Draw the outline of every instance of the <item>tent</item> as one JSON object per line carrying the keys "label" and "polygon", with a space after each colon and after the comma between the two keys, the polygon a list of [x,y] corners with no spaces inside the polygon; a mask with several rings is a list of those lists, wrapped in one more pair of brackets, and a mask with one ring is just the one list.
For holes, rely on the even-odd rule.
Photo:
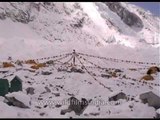
{"label": "tent", "polygon": [[9,89],[9,83],[7,79],[0,79],[0,96],[4,96],[8,93]]}
{"label": "tent", "polygon": [[15,76],[10,83],[11,83],[10,92],[13,92],[22,91],[22,80],[17,76]]}

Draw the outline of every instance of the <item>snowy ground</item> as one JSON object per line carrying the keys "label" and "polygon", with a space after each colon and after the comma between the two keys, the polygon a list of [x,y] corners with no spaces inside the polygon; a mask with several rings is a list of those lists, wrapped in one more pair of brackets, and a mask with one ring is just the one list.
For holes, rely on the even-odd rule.
{"label": "snowy ground", "polygon": [[[155,80],[147,82],[148,84],[139,83],[139,79],[145,74],[147,69],[134,71],[129,70],[129,68],[147,68],[146,66],[142,66],[134,64],[120,63],[102,60],[97,58],[90,59],[84,56],[83,57],[92,62],[104,68],[118,68],[122,70],[122,74],[136,79],[136,82],[129,79],[125,79],[121,77],[113,78],[113,77],[108,79],[97,76],[95,78],[106,86],[111,88],[114,91],[112,92],[102,86],[96,81],[86,72],[86,70],[84,74],[77,73],[59,72],[58,73],[57,68],[61,66],[58,63],[54,66],[45,67],[40,69],[35,72],[24,71],[25,67],[28,68],[29,66],[25,66],[20,70],[19,71],[14,68],[10,69],[6,74],[0,74],[2,78],[6,78],[10,80],[17,74],[23,81],[23,93],[26,94],[25,88],[30,87],[35,88],[35,95],[28,95],[31,99],[31,103],[30,109],[26,109],[22,111],[22,109],[17,107],[7,106],[5,103],[1,102],[1,110],[4,114],[0,117],[23,117],[21,118],[28,117],[47,117],[51,118],[56,117],[91,117],[113,118],[117,117],[142,118],[148,117],[153,118],[155,115],[155,108],[150,107],[146,104],[142,104],[138,97],[139,94],[149,91],[154,91],[159,92],[159,86],[155,86],[150,84],[153,83],[160,84],[158,77],[159,74],[155,75]],[[92,99],[94,104],[89,105],[81,116],[77,116],[72,112],[65,115],[60,115],[61,109],[67,108],[68,104],[62,103],[69,98],[72,93],[75,97],[79,99],[83,98]],[[118,91],[122,91],[128,95],[130,99],[129,101],[124,100],[120,100],[114,103],[109,103],[107,98]],[[86,62],[81,59],[88,70],[91,71],[97,75],[101,75],[101,73],[105,74],[105,70],[99,69],[89,63]],[[41,72],[43,71],[50,71],[53,73],[50,75],[42,75]],[[59,60],[62,62],[68,61],[70,57],[68,57],[63,60]],[[47,86],[52,92],[46,92],[45,87]],[[62,106],[58,107],[60,108],[55,107],[58,101]],[[8,109],[13,114],[7,115]],[[58,93],[61,95],[57,97],[53,94]],[[80,64],[77,59],[77,65],[81,65]],[[91,66],[94,68],[87,68],[87,66]],[[131,97],[132,98],[136,99],[131,101]],[[132,108],[128,107],[132,105]],[[11,73],[13,74],[8,77]],[[96,112],[98,114],[95,116]],[[39,115],[43,113],[43,115]]]}
{"label": "snowy ground", "polygon": [[[149,45],[144,42],[139,42],[140,37],[148,42],[154,37],[153,32],[157,33],[157,29],[155,28],[157,21],[153,26],[149,23],[155,23],[151,17],[144,21],[145,26],[150,25],[152,31],[149,31],[144,28],[141,32],[134,36],[136,32],[125,26],[117,17],[117,16],[99,3],[98,2],[96,7],[95,4],[90,3],[86,4],[81,2],[81,6],[87,14],[86,21],[82,29],[74,29],[70,27],[70,23],[75,22],[75,18],[72,22],[72,18],[84,17],[79,9],[77,13],[74,8],[73,13],[69,11],[73,9],[72,3],[66,5],[71,9],[67,9],[71,16],[65,14],[61,3],[57,3],[55,9],[59,10],[59,14],[53,11],[49,12],[44,8],[42,9],[42,13],[38,15],[36,21],[28,24],[23,24],[19,22],[14,22],[8,18],[5,20],[0,20],[0,71],[9,71],[6,73],[0,73],[0,78],[7,78],[10,82],[15,75],[17,75],[23,80],[23,90],[21,94],[26,94],[26,88],[31,87],[35,88],[35,94],[31,95],[27,95],[31,100],[31,104],[29,109],[25,109],[12,106],[9,106],[3,102],[4,98],[0,96],[0,118],[67,118],[71,117],[90,118],[98,117],[99,118],[152,118],[155,116],[156,112],[154,108],[142,103],[139,98],[139,94],[149,91],[160,93],[160,87],[154,84],[160,84],[159,77],[159,73],[152,76],[156,79],[153,81],[149,81],[145,83],[139,82],[140,78],[146,74],[148,68],[154,65],[149,64],[138,64],[138,62],[151,63],[155,63],[159,65],[159,47]],[[56,65],[41,68],[33,72],[29,71],[31,65],[23,64],[23,67],[16,65],[12,68],[2,68],[1,63],[7,60],[10,55],[13,61],[20,60],[37,59],[55,56],[61,54],[72,53],[73,49],[75,49],[77,53],[81,53],[96,56],[117,59],[119,61],[100,59],[96,57],[90,57],[82,55],[83,58],[80,59],[89,72],[95,73],[97,76],[93,77],[84,70],[85,74],[75,73],[70,73],[63,71],[59,73],[57,69],[61,67],[60,62],[57,62]],[[92,99],[94,103],[88,106],[81,116],[77,116],[74,112],[68,113],[65,115],[60,115],[60,111],[68,107],[67,103],[57,107],[57,102],[61,103],[66,100],[74,94],[79,100],[83,97],[87,99]],[[119,77],[105,78],[101,77],[101,74],[106,74],[105,70],[98,68],[94,65],[91,62],[99,66],[103,68],[119,69],[123,71]],[[131,98],[135,100],[120,100],[114,103],[108,102],[108,97],[118,92],[118,91],[122,91]],[[120,28],[127,32],[128,35],[120,34],[113,29],[104,25],[104,19],[100,15],[100,13],[104,15],[105,19],[112,18],[114,23]],[[41,75],[42,71],[49,71],[53,73],[50,75]],[[112,92],[98,83],[99,82],[111,88]],[[69,60],[71,56],[58,61],[65,62]],[[76,59],[76,63],[79,68],[83,65]],[[138,9],[133,6],[129,6],[129,9],[135,9],[134,13]],[[47,92],[45,88],[47,86],[52,92]],[[47,58],[42,60],[37,60],[40,62],[46,62]],[[121,78],[124,75],[131,78],[129,79]],[[103,8],[97,13],[98,6]],[[107,103],[102,105],[98,103],[99,101]],[[114,40],[109,45],[107,40]],[[136,61],[136,63],[130,63],[125,61]],[[107,10],[109,14],[107,14],[102,10]],[[135,71],[131,71],[130,68],[135,68]],[[28,99],[23,99],[26,104]],[[63,24],[57,24],[60,20]],[[50,32],[54,35],[49,36]],[[84,60],[85,59],[90,61],[90,63]],[[60,96],[56,96],[55,94],[60,94]],[[89,5],[91,9],[87,9]],[[93,10],[95,14],[91,14]],[[99,24],[98,21],[102,21]]]}

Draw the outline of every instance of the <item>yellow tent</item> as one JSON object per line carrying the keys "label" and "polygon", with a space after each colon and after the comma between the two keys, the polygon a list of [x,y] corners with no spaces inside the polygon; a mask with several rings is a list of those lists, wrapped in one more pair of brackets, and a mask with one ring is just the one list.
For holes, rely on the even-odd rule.
{"label": "yellow tent", "polygon": [[11,67],[15,67],[12,63],[8,62],[3,62],[3,66],[4,68]]}

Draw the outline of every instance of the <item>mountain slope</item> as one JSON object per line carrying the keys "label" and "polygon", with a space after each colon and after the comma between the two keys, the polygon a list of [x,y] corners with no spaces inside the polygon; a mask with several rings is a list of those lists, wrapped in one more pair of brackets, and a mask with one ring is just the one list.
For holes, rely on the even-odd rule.
{"label": "mountain slope", "polygon": [[[84,44],[95,47],[100,47],[100,46],[104,47],[110,43],[117,44],[121,44],[130,47],[138,47],[143,48],[147,46],[147,42],[150,43],[154,39],[155,44],[160,36],[155,36],[159,30],[157,26],[158,24],[159,18],[155,19],[155,22],[153,16],[149,15],[141,9],[132,5],[128,5],[127,3],[121,3],[124,7],[126,4],[126,8],[133,12],[142,19],[142,15],[135,11],[140,10],[138,11],[142,11],[147,15],[147,19],[144,19],[143,22],[144,26],[142,30],[138,32],[133,29],[124,23],[117,14],[112,11],[103,3],[97,2],[99,3],[1,3],[1,10],[0,14],[1,22],[1,27],[3,28],[7,24],[5,19],[9,19],[13,21],[9,23],[13,24],[18,27],[13,30],[6,26],[6,32],[2,29],[1,33],[2,39],[9,35],[7,31],[9,31],[16,34],[11,34],[17,37],[24,35],[29,34],[28,32],[34,33],[33,37],[37,35],[39,40],[38,42],[45,40],[45,41],[49,41],[48,46],[55,47],[62,44],[66,44],[65,42],[73,44],[76,49],[75,41],[81,43],[79,44]],[[21,27],[18,25],[22,23],[23,26],[27,26],[27,31],[22,32],[16,32],[16,30],[22,31],[23,27],[19,28]],[[26,50],[31,54],[35,51],[34,50],[30,51]],[[10,54],[14,55],[14,52],[10,53]],[[145,29],[150,28],[150,31]],[[23,40],[27,41],[26,38]],[[18,40],[16,44],[18,44]],[[150,26],[147,25],[150,24]],[[44,42],[41,43],[44,44]]]}
{"label": "mountain slope", "polygon": [[[59,2],[52,3],[48,2],[8,2],[2,3],[1,1],[0,6],[0,68],[0,78],[6,78],[10,80],[17,74],[23,81],[23,92],[19,94],[26,94],[26,89],[29,87],[33,87],[36,92],[32,95],[28,95],[31,99],[31,105],[29,110],[7,105],[3,102],[4,98],[0,96],[0,110],[2,113],[0,117],[20,117],[24,118],[39,117],[68,117],[99,117],[106,118],[121,117],[142,118],[146,117],[153,118],[155,115],[155,110],[154,108],[140,102],[139,95],[147,91],[159,92],[159,74],[154,75],[155,80],[144,83],[139,81],[141,77],[145,75],[148,68],[153,65],[149,64],[139,64],[139,62],[150,63],[155,63],[159,65],[159,25],[160,19],[145,11],[143,9],[129,3],[114,3],[110,2],[106,3],[100,2],[79,2],[71,2],[67,3]],[[56,102],[66,100],[73,95],[80,100],[82,98],[91,99],[95,102],[101,100],[107,102],[107,105],[89,105],[81,116],[77,116],[74,112],[68,113],[65,115],[61,115],[60,112],[63,108],[67,108],[66,104],[57,107],[56,104],[50,104],[50,102]],[[2,62],[9,61],[7,57],[12,57],[12,61],[20,60],[37,59],[40,63],[45,62],[48,60],[55,60],[60,57],[56,57],[54,56],[64,54],[67,53],[71,53],[58,61],[55,62],[55,65],[50,65],[32,72],[31,65],[24,64],[20,66],[14,63],[15,67],[11,68],[2,68]],[[73,49],[83,58],[76,59],[77,68],[82,69],[85,65],[86,67],[83,74],[71,72],[70,67],[71,63],[67,64],[63,64],[70,59]],[[108,97],[120,91],[121,91],[135,100],[120,100],[112,104],[108,101]],[[110,73],[117,69],[124,71],[116,78],[106,78],[102,77],[102,74],[106,74],[106,69],[111,69]],[[52,73],[49,75],[43,75],[47,71]],[[126,75],[132,79],[126,79],[122,76]],[[89,72],[97,74],[97,76],[90,75]],[[93,55],[96,57],[90,57],[84,54]],[[50,88],[50,92],[47,91],[46,87]],[[112,93],[107,87],[111,88],[113,91]],[[127,62],[125,61],[133,61],[136,63]],[[100,57],[104,57],[107,59],[100,59]],[[135,68],[135,71],[129,70]],[[9,71],[4,74],[3,71]],[[11,113],[9,116],[7,112]]]}

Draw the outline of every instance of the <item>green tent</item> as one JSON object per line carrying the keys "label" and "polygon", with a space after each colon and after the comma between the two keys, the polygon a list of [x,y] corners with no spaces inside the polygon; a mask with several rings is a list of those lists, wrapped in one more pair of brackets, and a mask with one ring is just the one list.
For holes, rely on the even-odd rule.
{"label": "green tent", "polygon": [[22,91],[22,80],[17,76],[15,76],[10,83],[11,83],[10,92],[15,92]]}
{"label": "green tent", "polygon": [[0,96],[4,96],[8,93],[9,89],[9,83],[7,79],[0,79]]}

